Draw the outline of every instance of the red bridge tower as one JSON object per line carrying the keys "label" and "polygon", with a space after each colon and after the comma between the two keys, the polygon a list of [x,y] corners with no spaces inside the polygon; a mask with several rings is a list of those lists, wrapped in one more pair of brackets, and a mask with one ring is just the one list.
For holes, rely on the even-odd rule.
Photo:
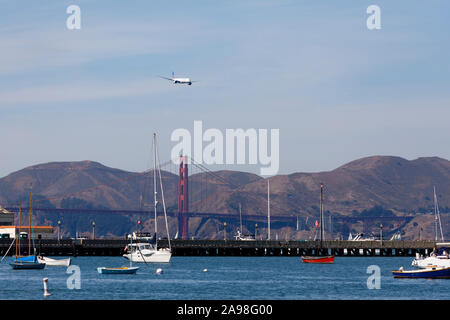
{"label": "red bridge tower", "polygon": [[179,175],[178,198],[178,233],[181,234],[182,239],[188,239],[189,236],[188,231],[188,215],[189,209],[188,186],[188,171],[187,156],[180,156]]}

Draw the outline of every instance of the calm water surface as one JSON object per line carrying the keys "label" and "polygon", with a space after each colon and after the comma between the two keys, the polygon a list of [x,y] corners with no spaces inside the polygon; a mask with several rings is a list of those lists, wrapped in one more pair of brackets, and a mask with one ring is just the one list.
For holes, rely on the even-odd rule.
{"label": "calm water surface", "polygon": [[[334,265],[323,265],[305,264],[297,257],[173,257],[170,264],[134,264],[140,267],[136,275],[101,275],[96,271],[99,266],[116,267],[128,264],[123,257],[73,257],[72,264],[80,267],[81,289],[68,289],[67,280],[72,274],[66,273],[67,268],[47,266],[44,270],[13,270],[10,266],[11,258],[7,257],[0,265],[0,299],[82,299],[109,300],[113,299],[188,300],[237,299],[241,300],[254,299],[258,300],[271,299],[275,300],[344,299],[434,299],[441,300],[450,298],[450,280],[442,279],[393,279],[391,272],[402,266],[406,269],[410,269],[411,257],[336,257]],[[368,289],[367,280],[371,273],[367,273],[367,268],[373,264],[381,268],[381,289]],[[43,298],[43,277],[48,277],[48,286],[51,297]],[[159,275],[155,272],[157,268],[163,268],[163,273]]]}

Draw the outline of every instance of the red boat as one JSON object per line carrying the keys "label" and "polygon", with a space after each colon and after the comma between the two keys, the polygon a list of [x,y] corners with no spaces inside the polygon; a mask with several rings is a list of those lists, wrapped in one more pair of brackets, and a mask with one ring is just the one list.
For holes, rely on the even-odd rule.
{"label": "red boat", "polygon": [[334,256],[302,256],[302,261],[305,263],[316,263],[329,264],[333,264],[334,262]]}
{"label": "red boat", "polygon": [[[331,256],[302,256],[302,261],[305,263],[332,264],[334,263],[334,255],[329,255]],[[317,230],[319,226],[320,228],[320,244],[322,248],[322,242],[325,238],[324,235],[323,214],[323,183],[321,183],[320,186],[320,225],[317,220],[315,225]]]}

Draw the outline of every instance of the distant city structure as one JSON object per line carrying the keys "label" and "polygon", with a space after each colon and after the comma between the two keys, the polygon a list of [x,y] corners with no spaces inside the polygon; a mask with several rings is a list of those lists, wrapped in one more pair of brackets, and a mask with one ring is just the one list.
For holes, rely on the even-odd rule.
{"label": "distant city structure", "polygon": [[[8,238],[13,239],[17,237],[15,236],[20,234],[21,238],[27,238],[31,227],[23,225],[19,227],[19,226],[14,225],[14,213],[9,211],[4,208],[0,206],[0,238]],[[53,227],[49,226],[32,226],[32,233],[34,240],[39,238],[44,239],[53,239],[54,237],[53,231],[54,233]]]}
{"label": "distant city structure", "polygon": [[[18,226],[12,225],[10,226],[0,226],[0,232],[1,238],[8,238],[13,239],[17,237],[15,236],[20,234],[21,239],[29,238],[28,234],[30,229],[29,226]],[[55,239],[53,227],[49,226],[33,226],[31,234],[34,239]]]}
{"label": "distant city structure", "polygon": [[14,213],[9,211],[4,208],[0,206],[0,226],[12,226],[14,223]]}

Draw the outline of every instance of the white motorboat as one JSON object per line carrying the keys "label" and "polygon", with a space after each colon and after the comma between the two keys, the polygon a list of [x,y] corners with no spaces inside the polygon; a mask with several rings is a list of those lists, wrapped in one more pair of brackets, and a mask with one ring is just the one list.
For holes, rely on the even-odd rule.
{"label": "white motorboat", "polygon": [[126,253],[122,256],[134,262],[153,263],[169,263],[171,258],[171,250],[167,248],[159,248],[159,249],[155,246],[149,243],[134,243],[127,246]]}
{"label": "white motorboat", "polygon": [[411,265],[418,268],[423,268],[423,269],[436,266],[437,267],[450,268],[450,260],[449,256],[450,250],[450,243],[438,243],[435,245],[439,248],[438,252],[433,251],[428,257],[423,257],[417,254],[415,259],[412,261]]}
{"label": "white motorboat", "polygon": [[236,241],[237,240],[244,241],[254,241],[255,239],[254,235],[246,235],[241,233],[240,230],[237,230],[237,232],[235,236]]}
{"label": "white motorboat", "polygon": [[376,238],[373,236],[365,237],[364,239],[364,234],[362,233],[357,233],[353,238],[350,232],[348,239],[350,241],[376,241]]}
{"label": "white motorboat", "polygon": [[54,259],[42,256],[37,256],[37,259],[39,263],[44,263],[48,266],[64,266],[68,267],[69,266],[71,262],[71,258],[61,259]]}

